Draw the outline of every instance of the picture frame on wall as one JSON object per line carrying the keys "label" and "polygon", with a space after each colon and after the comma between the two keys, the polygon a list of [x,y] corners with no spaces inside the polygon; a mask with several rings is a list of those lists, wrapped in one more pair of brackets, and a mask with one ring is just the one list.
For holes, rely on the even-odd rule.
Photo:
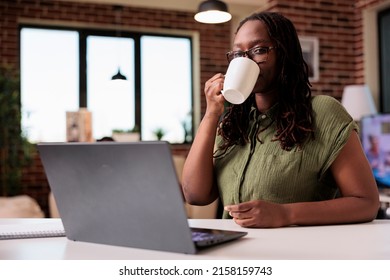
{"label": "picture frame on wall", "polygon": [[308,65],[309,67],[309,78],[310,82],[317,82],[319,79],[319,41],[317,37],[305,36],[299,36],[299,38],[301,45],[304,59]]}

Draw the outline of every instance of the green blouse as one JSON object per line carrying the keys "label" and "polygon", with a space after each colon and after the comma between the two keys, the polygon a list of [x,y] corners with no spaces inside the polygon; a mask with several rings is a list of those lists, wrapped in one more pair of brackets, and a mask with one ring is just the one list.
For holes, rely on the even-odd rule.
{"label": "green blouse", "polygon": [[[358,127],[339,101],[329,96],[321,95],[312,98],[312,103],[314,115],[315,140],[309,140],[304,144],[302,149],[295,148],[290,151],[281,149],[279,141],[272,141],[276,128],[276,124],[273,120],[277,104],[264,114],[260,114],[254,107],[250,115],[250,143],[243,146],[232,146],[225,154],[215,157],[215,171],[217,183],[223,205],[237,204],[241,202],[255,200],[264,200],[277,203],[287,203],[325,200],[334,198],[337,192],[337,186],[332,178],[329,168],[347,141],[352,130],[358,131]],[[265,130],[257,135],[257,131],[268,126]],[[217,146],[222,140],[219,136],[216,141]],[[228,219],[228,214],[225,210],[223,217]]]}

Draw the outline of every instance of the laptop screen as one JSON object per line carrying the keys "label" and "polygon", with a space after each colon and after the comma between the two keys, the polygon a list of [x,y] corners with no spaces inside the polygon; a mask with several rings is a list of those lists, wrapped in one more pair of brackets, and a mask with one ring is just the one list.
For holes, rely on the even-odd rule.
{"label": "laptop screen", "polygon": [[390,114],[377,114],[375,115],[363,117],[360,124],[361,126],[361,134],[362,144],[366,155],[370,163],[376,180],[379,187],[390,188]]}

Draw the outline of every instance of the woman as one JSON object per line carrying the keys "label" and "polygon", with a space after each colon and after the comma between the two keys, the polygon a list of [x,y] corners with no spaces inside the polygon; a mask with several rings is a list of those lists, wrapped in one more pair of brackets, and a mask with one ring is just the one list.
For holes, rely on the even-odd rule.
{"label": "woman", "polygon": [[293,225],[311,225],[366,222],[375,218],[379,208],[378,190],[369,165],[361,146],[357,131],[357,126],[337,100],[326,96],[311,97],[310,84],[308,80],[308,67],[304,61],[298,37],[294,26],[286,17],[276,13],[257,13],[243,20],[237,30],[232,51],[227,54],[229,60],[242,56],[247,56],[258,64],[260,73],[252,94],[242,105],[231,105],[224,114],[225,99],[221,93],[225,76],[219,72],[205,83],[205,95],[207,102],[207,108],[198,130],[184,167],[182,179],[184,196],[189,204],[206,205],[220,197],[224,207],[223,218],[233,218],[236,223],[244,227],[279,227]]}

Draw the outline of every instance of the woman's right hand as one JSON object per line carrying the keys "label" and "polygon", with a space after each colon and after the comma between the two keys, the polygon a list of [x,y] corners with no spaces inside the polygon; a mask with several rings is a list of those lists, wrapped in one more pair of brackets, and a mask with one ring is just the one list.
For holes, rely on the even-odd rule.
{"label": "woman's right hand", "polygon": [[204,89],[207,104],[206,113],[204,114],[209,115],[217,115],[218,117],[222,115],[224,111],[224,105],[225,99],[221,91],[222,91],[225,77],[222,73],[218,73],[208,80],[205,84],[205,91]]}

